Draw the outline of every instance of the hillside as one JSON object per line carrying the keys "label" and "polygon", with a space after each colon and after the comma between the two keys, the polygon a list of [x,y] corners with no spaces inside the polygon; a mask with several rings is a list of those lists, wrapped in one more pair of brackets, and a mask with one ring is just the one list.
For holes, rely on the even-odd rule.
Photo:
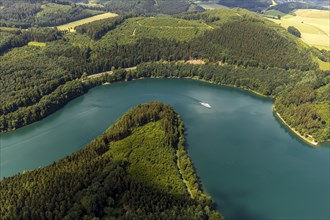
{"label": "hillside", "polygon": [[[330,18],[330,14],[329,10],[304,9],[296,10],[289,15],[285,15],[281,17],[281,19],[276,18],[271,20],[276,23],[277,23],[286,28],[292,26],[296,28],[300,31],[301,35],[301,39],[308,44],[317,48],[329,50],[330,48],[329,32]],[[277,13],[274,11],[274,16]]]}
{"label": "hillside", "polygon": [[54,26],[59,25],[91,16],[102,13],[102,11],[98,10],[91,10],[75,4],[70,4],[70,2],[58,2],[63,4],[52,3],[58,1],[38,1],[18,0],[14,1],[4,0],[3,1],[0,8],[0,26],[4,26],[11,27],[13,26],[25,28],[33,26]]}
{"label": "hillside", "polygon": [[218,3],[225,6],[230,7],[238,7],[243,8],[254,11],[260,11],[268,7],[272,4],[272,1],[270,0],[243,0],[245,1],[237,0],[219,0]]}
{"label": "hillside", "polygon": [[296,2],[289,2],[281,4],[280,4],[273,6],[272,6],[266,10],[275,10],[283,13],[286,14],[292,13],[294,11],[298,9],[316,9],[323,10],[327,9],[319,5],[315,4],[306,3]]}
{"label": "hillside", "polygon": [[[0,65],[1,93],[6,95],[0,97],[1,106],[0,111],[0,128],[1,132],[12,130],[34,122],[43,118],[54,112],[71,100],[84,93],[95,84],[87,82],[82,83],[79,79],[84,75],[89,75],[114,69],[132,67],[146,62],[169,61],[185,61],[191,59],[202,59],[210,65],[225,65],[241,69],[251,68],[251,73],[272,68],[278,69],[274,72],[289,71],[295,72],[293,76],[278,82],[284,92],[290,88],[310,71],[314,74],[319,75],[315,55],[327,65],[326,52],[315,49],[310,49],[296,37],[290,34],[283,28],[257,14],[241,9],[223,9],[198,13],[194,12],[181,14],[174,17],[141,17],[119,16],[85,24],[76,28],[77,33],[65,33],[49,28],[35,28],[24,31],[16,29],[2,29],[0,32],[4,37],[0,43]],[[318,132],[314,129],[307,128],[306,121],[311,120],[302,115],[291,116],[284,114],[287,120],[292,120],[301,127],[301,131],[308,134],[313,134],[317,140],[323,141],[328,139],[325,131]],[[322,94],[307,102],[324,102],[328,105]],[[272,96],[278,95],[272,90],[265,89],[264,95]],[[312,88],[314,90],[327,85],[326,81]],[[245,81],[244,75],[238,75],[237,80]],[[119,75],[114,81],[126,80]],[[277,108],[283,111],[290,106],[284,104],[284,108]],[[261,86],[267,89],[269,81]],[[309,111],[305,104],[302,109]],[[242,83],[229,83],[238,86]],[[317,126],[326,127],[327,123]],[[278,80],[274,74],[274,81]],[[254,78],[255,85],[258,79]],[[289,77],[291,72],[286,72]]]}
{"label": "hillside", "polygon": [[29,0],[0,0],[0,26],[13,27],[11,26],[26,28],[36,26],[57,26],[107,12],[114,12],[122,14],[135,14],[139,15],[144,14],[175,14],[190,11],[203,11],[203,9],[187,0],[143,0],[139,1],[135,0],[99,0],[95,1],[81,0],[63,0],[59,1],[55,0],[46,0],[48,1],[36,0],[33,1]]}
{"label": "hillside", "polygon": [[194,4],[187,0],[143,0],[139,1],[135,0],[125,0],[127,1],[118,0],[101,1],[101,0],[97,2],[99,2],[104,5],[105,8],[111,11],[122,14],[125,13],[135,13],[139,14],[152,13],[175,14],[192,10],[203,10]]}
{"label": "hillside", "polygon": [[267,8],[271,5],[272,5],[272,0],[243,0],[245,1],[239,0],[203,0],[199,1],[195,0],[196,3],[206,9],[215,9],[223,7],[236,8],[242,8],[247,9],[253,11],[259,12]]}
{"label": "hillside", "polygon": [[122,116],[117,122],[89,144],[77,152],[44,168],[30,171],[0,181],[0,214],[3,219],[90,219],[94,218],[113,219],[223,219],[212,207],[211,201],[200,189],[198,180],[184,146],[183,122],[171,107],[157,102],[153,102],[137,106]]}

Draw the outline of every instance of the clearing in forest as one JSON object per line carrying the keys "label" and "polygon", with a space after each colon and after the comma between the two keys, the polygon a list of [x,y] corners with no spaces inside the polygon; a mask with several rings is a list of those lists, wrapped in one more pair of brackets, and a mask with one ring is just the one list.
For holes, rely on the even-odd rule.
{"label": "clearing in forest", "polygon": [[182,41],[188,41],[193,39],[204,34],[208,30],[212,29],[214,28],[201,21],[196,21],[192,20],[190,21],[176,18],[166,17],[139,17],[135,18],[129,18],[115,29],[107,33],[99,42],[101,44],[112,42],[116,42],[119,44],[126,44],[135,43],[139,39],[147,38],[150,39],[158,38]]}
{"label": "clearing in forest", "polygon": [[87,18],[86,18],[72,22],[62,25],[56,27],[60,30],[67,30],[71,32],[75,32],[75,27],[83,24],[95,21],[112,17],[114,17],[118,16],[117,14],[113,13],[106,13],[98,15],[97,15]]}

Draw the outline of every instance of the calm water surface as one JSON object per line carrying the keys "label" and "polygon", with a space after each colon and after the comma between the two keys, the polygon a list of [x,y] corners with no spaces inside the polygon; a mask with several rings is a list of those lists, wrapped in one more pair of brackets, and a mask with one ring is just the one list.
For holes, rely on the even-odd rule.
{"label": "calm water surface", "polygon": [[[0,144],[1,148],[1,177],[10,176],[27,169],[31,169],[46,165],[76,151],[100,134],[119,117],[130,108],[140,103],[156,100],[172,105],[184,120],[187,130],[188,150],[207,193],[211,195],[216,204],[219,211],[228,219],[275,220],[330,219],[329,208],[329,163],[330,151],[329,144],[324,144],[319,148],[313,148],[299,140],[285,128],[281,124],[273,115],[271,110],[272,100],[258,97],[239,90],[188,80],[166,79],[149,79],[144,80],[98,87],[91,90],[85,95],[76,99],[54,114],[41,121],[1,136]],[[200,101],[209,102],[212,108],[208,109],[200,105]]]}

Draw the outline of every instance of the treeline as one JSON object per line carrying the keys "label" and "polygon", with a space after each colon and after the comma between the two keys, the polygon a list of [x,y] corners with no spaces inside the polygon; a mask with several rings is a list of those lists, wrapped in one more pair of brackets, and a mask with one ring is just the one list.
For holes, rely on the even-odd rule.
{"label": "treeline", "polygon": [[[279,92],[277,90],[280,85],[294,82],[294,79],[288,79],[286,71],[277,68],[267,69],[247,67],[239,67],[228,65],[221,66],[215,65],[181,65],[154,63],[140,64],[136,71],[116,70],[114,75],[106,75],[102,77],[82,82],[77,80],[70,83],[64,83],[66,90],[60,89],[64,86],[59,85],[70,79],[62,77],[62,81],[55,81],[53,87],[48,84],[52,82],[43,83],[45,90],[31,90],[32,85],[19,91],[23,93],[16,93],[10,97],[4,97],[2,110],[4,114],[0,116],[1,131],[6,131],[21,127],[30,123],[38,120],[57,110],[70,100],[86,91],[91,87],[107,82],[113,82],[143,78],[154,77],[176,77],[180,78],[185,77],[195,77],[216,83],[230,85],[252,90],[257,91],[265,95],[273,96]],[[41,77],[29,82],[40,83],[42,79]],[[54,77],[60,79],[60,76],[55,76],[55,72],[48,72]],[[62,94],[68,92],[73,95],[67,97]],[[8,89],[12,88],[7,81]],[[42,95],[37,91],[44,91]],[[33,89],[38,89],[34,85]],[[70,53],[74,50],[69,49]],[[64,52],[58,51],[60,53],[64,54]],[[73,88],[82,88],[78,90]],[[2,83],[6,83],[5,79]],[[69,73],[63,70],[64,73]]]}
{"label": "treeline", "polygon": [[323,49],[321,50],[317,48],[313,47],[312,49],[312,53],[321,60],[325,62],[330,62],[330,50]]}
{"label": "treeline", "polygon": [[310,72],[303,78],[308,78],[309,81],[302,80],[293,86],[287,87],[282,93],[277,96],[275,103],[276,111],[280,113],[281,115],[291,127],[293,127],[302,135],[306,137],[312,136],[317,141],[330,141],[330,117],[329,119],[330,111],[329,95],[330,93],[330,71],[316,71],[314,72]]}
{"label": "treeline", "polygon": [[152,77],[167,78],[173,77],[178,78],[195,78],[211,82],[217,84],[229,85],[257,92],[263,95],[274,97],[276,101],[275,104],[276,111],[280,113],[290,126],[297,128],[297,131],[303,135],[311,135],[318,141],[329,141],[330,137],[329,128],[330,120],[328,116],[330,113],[330,106],[328,98],[330,90],[330,71],[315,71],[303,72],[296,70],[287,71],[277,68],[268,68],[268,69],[248,67],[241,67],[226,65],[222,66],[212,65],[196,65],[165,63],[149,63],[138,65],[137,71],[116,70],[114,75],[106,75],[93,81],[93,85],[99,85],[106,82],[112,82],[142,78],[148,78]]}
{"label": "treeline", "polygon": [[187,20],[199,20],[203,21],[207,23],[211,23],[220,20],[220,17],[216,16],[212,16],[212,15],[207,13],[191,12],[185,12],[187,13],[182,13],[174,16],[174,17]]}
{"label": "treeline", "polygon": [[117,17],[109,18],[84,24],[76,27],[75,28],[76,31],[81,34],[85,34],[90,38],[93,40],[97,40],[101,38],[104,34],[113,29],[123,22],[127,17],[119,16]]}
{"label": "treeline", "polygon": [[32,25],[43,26],[41,27],[48,26],[55,26],[67,23],[85,18],[90,17],[101,12],[97,11],[93,11],[89,9],[85,9],[79,5],[73,4],[74,5],[69,5],[65,7],[61,6],[62,5],[56,6],[55,4],[53,5],[48,5],[49,9],[41,11],[40,16],[36,16],[35,21]]}
{"label": "treeline", "polygon": [[289,26],[287,29],[289,33],[299,38],[301,37],[301,34],[299,30],[293,26]]}
{"label": "treeline", "polygon": [[[0,98],[1,105],[0,110],[1,115],[16,111],[20,108],[30,106],[38,102],[43,97],[51,93],[59,86],[80,76],[84,70],[86,65],[86,55],[88,52],[88,48],[86,48],[84,54],[81,48],[68,45],[65,47],[58,47],[58,44],[53,44],[44,48],[30,47],[15,49],[5,55],[0,57],[0,66],[1,72],[0,79],[0,90],[2,95]],[[12,62],[14,58],[16,62]],[[75,65],[80,65],[76,67]]]}
{"label": "treeline", "polygon": [[0,11],[0,22],[1,26],[21,25],[21,26],[25,27],[29,26],[28,24],[34,22],[34,18],[36,14],[40,11],[41,11],[41,2],[21,1],[5,1],[4,0],[2,8],[3,7]]}
{"label": "treeline", "polygon": [[237,0],[218,0],[219,4],[224,5],[228,7],[238,7],[247,9],[253,11],[261,11],[269,7],[272,3],[272,1],[270,0],[243,0],[245,1]]}
{"label": "treeline", "polygon": [[[196,78],[218,84],[229,85],[249,90],[255,91],[263,95],[274,97],[277,99],[275,105],[278,112],[294,127],[300,127],[300,132],[312,135],[319,141],[324,141],[330,139],[326,129],[330,122],[326,117],[329,113],[327,98],[329,87],[329,72],[319,71],[302,72],[298,70],[291,70],[287,71],[279,68],[261,68],[227,65],[194,65],[167,63],[147,63],[138,65],[137,71],[116,70],[114,74],[100,77],[82,82],[77,80],[72,83],[81,89],[72,91],[70,86],[66,87],[71,96],[63,96],[63,90],[57,89],[49,95],[43,97],[41,101],[29,107],[25,107],[6,115],[0,116],[2,126],[1,127],[2,131],[11,130],[23,126],[40,119],[57,110],[73,98],[82,94],[90,88],[101,84],[107,82],[127,81],[140,78],[157,77]],[[307,78],[316,77],[316,82],[309,92],[303,92],[298,85]],[[293,100],[301,100],[295,97],[290,99],[290,91],[294,91],[305,99],[305,101],[297,103]],[[315,94],[312,99],[307,98],[312,94]],[[292,109],[295,105],[299,110]],[[312,115],[311,108],[315,110]],[[294,123],[289,121],[294,119]],[[319,108],[320,104],[324,107]],[[309,125],[313,122],[313,126]],[[295,114],[291,115],[293,111]]]}
{"label": "treeline", "polygon": [[67,103],[77,97],[85,93],[86,89],[81,82],[76,80],[77,81],[70,81],[64,84],[57,87],[54,91],[49,94],[45,95],[41,97],[31,95],[31,92],[28,93],[27,99],[32,98],[33,99],[41,98],[34,104],[28,105],[21,107],[14,111],[9,113],[0,115],[0,131],[4,131],[13,130],[20,127],[30,124],[36,121],[40,120],[45,117],[56,111],[62,107]]}
{"label": "treeline", "polygon": [[0,55],[4,54],[4,53],[13,48],[23,46],[27,44],[31,41],[46,42],[54,41],[62,38],[63,37],[63,33],[52,28],[31,28],[29,29],[24,31],[20,30],[10,31],[1,31],[0,29]]}
{"label": "treeline", "polygon": [[121,14],[131,13],[140,14],[155,14],[159,13],[166,14],[176,14],[188,11],[189,7],[192,3],[186,0],[158,0],[157,2],[149,0],[140,0],[142,1],[128,0],[124,1],[120,0],[113,0],[103,3],[103,4],[106,10],[115,12]]}
{"label": "treeline", "polygon": [[91,16],[100,11],[93,11],[92,13],[91,9],[86,9],[79,5],[74,4],[70,4],[70,2],[59,1],[55,3],[48,3],[53,1],[44,2],[40,1],[25,1],[18,1],[3,2],[3,7],[0,11],[0,26],[9,27],[13,27],[26,28],[36,26],[54,26],[59,25]]}
{"label": "treeline", "polygon": [[[122,44],[104,39],[94,42],[85,41],[86,37],[74,42],[71,37],[50,29],[33,29],[15,34],[11,33],[5,38],[4,43],[15,36],[32,35],[36,40],[59,39],[48,43],[46,47],[24,47],[14,49],[0,57],[0,90],[2,95],[0,98],[1,132],[14,129],[40,119],[59,108],[69,100],[62,99],[58,102],[54,99],[49,99],[56,104],[50,104],[51,108],[37,107],[40,100],[44,97],[49,96],[60,86],[67,82],[81,77],[85,71],[87,75],[121,68],[131,67],[146,62],[165,61],[169,62],[182,60],[201,59],[210,64],[204,68],[199,66],[190,68],[201,68],[193,71],[192,77],[202,74],[201,79],[212,81],[216,78],[216,83],[227,84],[256,91],[265,95],[275,96],[289,85],[299,82],[306,75],[306,71],[317,69],[317,64],[312,58],[312,54],[318,54],[319,59],[327,57],[327,52],[314,49],[303,49],[286,33],[280,33],[268,26],[264,21],[248,16],[241,16],[238,20],[226,22],[219,27],[189,42],[154,38],[150,39],[143,38],[128,44]],[[157,74],[143,73],[139,71],[114,75],[105,81],[128,80],[143,77],[157,76]],[[84,30],[102,35],[103,28],[109,26],[105,25],[95,29],[90,26]],[[187,71],[185,66],[182,70],[179,65],[175,65],[173,71]],[[170,71],[159,71],[161,77],[167,77]],[[151,66],[149,71],[154,72],[152,69],[168,67]],[[180,76],[186,77],[184,73],[176,72]],[[95,84],[100,85],[101,81],[96,80]],[[90,87],[83,86],[85,91]],[[221,71],[225,74],[215,73]],[[220,67],[212,64],[220,64]]]}
{"label": "treeline", "polygon": [[[170,189],[165,188],[161,191],[155,186],[151,186],[146,182],[137,181],[129,168],[128,158],[120,160],[111,159],[120,155],[114,152],[109,152],[119,139],[116,135],[125,132],[130,132],[149,124],[150,122],[163,124],[167,120],[166,127],[162,125],[159,130],[154,131],[150,134],[142,133],[141,140],[144,135],[148,136],[158,132],[175,137],[175,139],[184,138],[182,133],[174,133],[179,130],[182,123],[172,108],[157,102],[140,105],[127,113],[105,132],[85,147],[73,154],[46,167],[27,172],[0,181],[0,213],[3,219],[90,219],[95,218],[128,219],[223,219],[213,208],[209,201],[192,199],[186,192],[182,191],[176,195],[172,194]],[[159,154],[164,147],[176,149],[176,142],[165,146],[160,144],[154,147]],[[160,168],[165,170],[169,168],[165,164]],[[141,157],[141,164],[147,162]],[[171,155],[173,160],[168,162],[173,163],[175,155]],[[127,137],[139,138],[129,134]],[[139,147],[132,144],[132,149]],[[161,174],[166,178],[166,172]],[[173,189],[178,186],[172,185]],[[179,169],[177,174],[179,179]],[[122,126],[126,126],[125,130]]]}
{"label": "treeline", "polygon": [[[220,62],[236,65],[259,67],[263,68],[272,67],[279,67],[285,69],[294,69],[307,70],[316,69],[318,65],[313,59],[311,52],[307,49],[301,49],[297,42],[285,35],[281,34],[263,22],[249,17],[237,21],[227,22],[218,28],[208,31],[203,35],[191,41],[187,42],[154,38],[150,39],[143,38],[136,41],[136,43],[124,44],[119,45],[115,42],[107,41],[102,41],[102,45],[97,44],[96,50],[92,52],[92,62],[96,64],[91,67],[93,72],[101,72],[107,70],[113,66],[117,68],[133,66],[142,62],[159,60],[161,59],[170,61],[177,60],[187,60],[191,58],[200,59],[207,59],[212,62]],[[112,60],[107,58],[112,56]]]}
{"label": "treeline", "polygon": [[208,32],[202,37],[192,44],[193,52],[198,54],[197,57],[209,58],[213,61],[221,61],[233,64],[260,67],[278,67],[286,69],[298,69],[305,70],[316,69],[317,65],[311,58],[311,54],[307,49],[299,50],[299,47],[296,42],[289,38],[280,34],[276,31],[260,21],[248,18],[240,21],[228,22],[224,24],[219,28]]}
{"label": "treeline", "polygon": [[288,14],[292,12],[297,9],[314,9],[325,10],[325,8],[321,6],[319,6],[315,4],[304,3],[298,2],[286,2],[288,3],[284,3],[273,6],[270,7],[269,10],[277,10],[283,13]]}

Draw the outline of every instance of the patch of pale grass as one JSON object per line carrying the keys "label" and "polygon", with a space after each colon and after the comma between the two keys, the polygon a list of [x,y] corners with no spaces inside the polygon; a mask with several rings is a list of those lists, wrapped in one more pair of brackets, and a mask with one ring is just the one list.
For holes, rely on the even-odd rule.
{"label": "patch of pale grass", "polygon": [[302,40],[308,44],[313,45],[327,46],[328,48],[330,45],[330,40],[329,36],[324,35],[316,34],[303,33],[302,36]]}
{"label": "patch of pale grass", "polygon": [[114,17],[118,16],[117,14],[113,13],[105,13],[103,14],[97,15],[87,18],[83,19],[68,23],[63,25],[57,26],[58,29],[64,31],[62,30],[67,30],[71,32],[75,32],[74,28],[77,26],[87,23],[112,17]]}
{"label": "patch of pale grass", "polygon": [[46,43],[42,42],[41,42],[32,41],[27,44],[30,46],[45,47],[46,45]]}

